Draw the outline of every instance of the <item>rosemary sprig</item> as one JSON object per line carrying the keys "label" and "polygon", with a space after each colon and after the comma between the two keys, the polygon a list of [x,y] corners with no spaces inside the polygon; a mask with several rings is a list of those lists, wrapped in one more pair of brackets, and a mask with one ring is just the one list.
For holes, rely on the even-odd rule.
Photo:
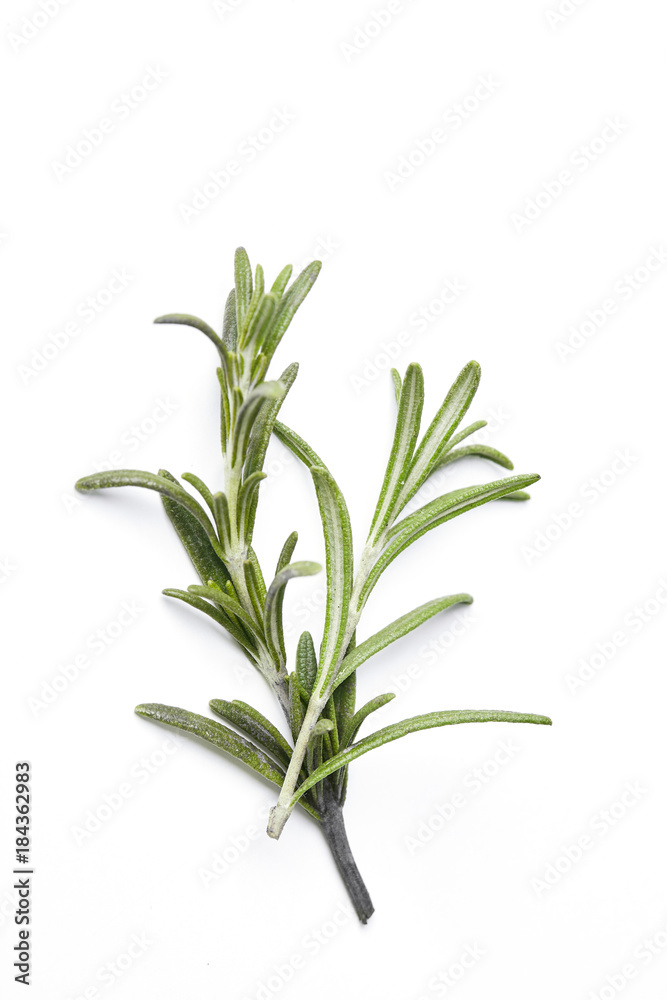
{"label": "rosemary sprig", "polygon": [[[212,700],[209,708],[229,725],[174,707],[154,704],[138,705],[137,714],[193,734],[242,761],[281,790],[269,819],[268,834],[277,839],[297,803],[319,822],[362,922],[369,918],[374,908],[350,851],[342,816],[350,762],[373,749],[418,730],[470,722],[551,723],[545,716],[495,710],[430,712],[386,727],[358,741],[357,736],[367,717],[394,697],[382,694],[355,711],[357,669],[374,654],[450,606],[473,601],[468,593],[436,598],[409,612],[357,645],[355,638],[365,604],[383,572],[400,553],[429,530],[473,508],[497,499],[527,500],[524,488],[540,479],[536,474],[516,475],[445,494],[401,517],[426,480],[437,470],[464,457],[480,456],[512,471],[512,462],[497,450],[476,444],[457,446],[485,423],[481,420],[457,432],[475,394],[480,378],[479,364],[471,361],[460,373],[430,425],[419,438],[425,385],[420,365],[410,364],[403,378],[392,370],[398,409],[393,443],[370,530],[355,571],[351,524],[342,491],[322,460],[300,436],[276,419],[297,374],[297,364],[289,365],[277,381],[265,380],[270,361],[287,328],[318,275],[320,262],[310,263],[290,285],[291,267],[283,269],[267,292],[261,266],[252,273],[246,252],[239,248],[235,258],[235,285],[227,300],[221,336],[198,318],[178,313],[160,317],[156,323],[176,323],[197,328],[215,345],[219,356],[218,378],[221,392],[220,430],[224,489],[214,494],[194,473],[181,477],[200,495],[202,503],[165,469],[156,474],[131,470],[103,472],[78,480],[77,489],[84,491],[134,484],[160,493],[166,513],[192,561],[201,582],[184,590],[169,588],[162,592],[211,617],[231,635],[271,688],[283,712],[291,743],[270,720],[244,702]],[[292,560],[298,534],[293,532],[283,546],[272,582],[267,586],[252,541],[266,450],[273,433],[310,469],[324,530],[327,590],[325,625],[318,655],[309,631],[301,634],[291,672],[283,634],[282,606],[288,580],[320,571],[319,564]]]}

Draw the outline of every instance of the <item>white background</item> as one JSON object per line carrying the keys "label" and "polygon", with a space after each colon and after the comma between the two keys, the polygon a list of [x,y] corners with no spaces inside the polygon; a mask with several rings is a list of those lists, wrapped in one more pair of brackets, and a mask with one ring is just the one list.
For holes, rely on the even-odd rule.
{"label": "white background", "polygon": [[[2,371],[4,513],[0,543],[4,629],[0,972],[11,996],[24,994],[13,981],[13,761],[31,759],[34,775],[33,998],[82,998],[431,997],[658,998],[666,985],[664,643],[667,561],[664,550],[665,64],[662,9],[648,0],[565,3],[521,2],[424,1],[389,5],[268,0],[67,3],[8,0],[3,7],[1,272],[5,355]],[[469,590],[476,600],[469,612],[449,611],[377,657],[360,674],[360,703],[379,691],[405,689],[364,731],[435,708],[499,708],[549,713],[554,727],[473,726],[419,733],[354,763],[346,812],[349,836],[377,909],[367,928],[356,923],[321,835],[305,814],[294,815],[278,844],[261,832],[275,789],[192,739],[163,747],[170,733],[132,715],[139,701],[163,701],[206,714],[209,698],[244,698],[279,721],[268,692],[226,637],[159,592],[195,580],[155,496],[133,490],[79,498],[72,482],[103,464],[196,473],[220,487],[214,350],[193,329],[151,326],[156,314],[188,310],[219,326],[239,243],[272,274],[323,255],[323,272],[280,348],[273,371],[298,358],[302,369],[283,411],[331,467],[348,499],[358,549],[366,533],[391,439],[394,404],[386,355],[402,370],[414,359],[425,367],[428,417],[465,361],[478,358],[484,377],[469,419],[490,419],[489,442],[510,454],[518,472],[540,471],[530,504],[492,504],[430,533],[387,572],[366,612],[362,636],[433,596]],[[323,548],[308,474],[274,442],[255,543],[267,573],[289,531],[299,529],[298,557],[322,559]],[[285,611],[294,632],[321,627],[318,578],[291,583]],[[454,467],[441,489],[497,478],[495,466],[473,459]],[[124,602],[142,610],[100,654],[90,646],[96,629],[112,630]],[[235,158],[241,171],[192,213],[196,191]],[[248,142],[276,122],[276,108],[290,122],[250,159]],[[106,118],[111,130],[77,164],[75,147]],[[236,861],[205,886],[202,872],[236,851]],[[464,803],[446,823],[436,812],[458,793]],[[511,740],[511,760],[494,764],[501,742]],[[447,281],[465,290],[443,308]],[[90,665],[61,680],[81,653]],[[100,311],[89,321],[88,296]],[[469,776],[482,767],[483,788]]]}

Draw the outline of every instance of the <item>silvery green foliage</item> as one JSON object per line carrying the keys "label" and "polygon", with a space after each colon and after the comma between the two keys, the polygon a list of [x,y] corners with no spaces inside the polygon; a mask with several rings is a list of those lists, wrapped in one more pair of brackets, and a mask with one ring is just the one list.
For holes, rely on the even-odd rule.
{"label": "silvery green foliage", "polygon": [[[503,711],[436,711],[387,726],[359,740],[357,734],[369,715],[394,697],[382,694],[356,710],[356,671],[376,653],[451,606],[472,601],[465,593],[430,600],[357,644],[356,635],[366,600],[389,564],[425,532],[473,508],[497,499],[527,500],[524,489],[540,478],[536,474],[516,475],[447,493],[401,517],[426,480],[442,467],[465,457],[479,456],[512,471],[512,462],[492,447],[460,443],[485,424],[482,420],[458,430],[475,394],[481,371],[472,361],[460,373],[429,426],[420,434],[425,381],[419,364],[409,364],[404,377],[392,371],[397,402],[395,435],[369,534],[355,567],[350,520],[342,491],[322,460],[300,436],[276,419],[296,376],[297,364],[290,365],[277,380],[266,380],[269,363],[286,329],[317,278],[321,264],[313,261],[290,285],[291,267],[284,268],[267,291],[261,266],[253,273],[243,248],[235,256],[235,286],[227,300],[221,335],[196,317],[176,313],[158,318],[157,323],[177,323],[197,328],[214,344],[219,356],[218,376],[221,393],[220,428],[224,490],[213,493],[194,473],[182,477],[199,499],[165,469],[156,474],[131,470],[103,472],[78,480],[81,492],[134,484],[160,493],[166,513],[192,561],[200,581],[186,590],[170,588],[163,592],[211,618],[227,631],[271,688],[283,712],[289,739],[269,720],[245,702],[212,700],[209,708],[229,725],[178,708],[155,704],[138,705],[137,714],[190,733],[229,754],[281,788],[269,821],[268,834],[277,838],[297,803],[320,823],[363,922],[374,911],[347,844],[342,819],[350,762],[371,750],[418,730],[471,722],[511,722],[551,724],[545,716]],[[283,633],[282,602],[289,579],[320,572],[318,563],[292,559],[298,537],[294,531],[284,544],[268,587],[252,542],[266,450],[273,433],[309,468],[324,530],[327,594],[324,630],[318,652],[309,632],[301,634],[291,671]]]}

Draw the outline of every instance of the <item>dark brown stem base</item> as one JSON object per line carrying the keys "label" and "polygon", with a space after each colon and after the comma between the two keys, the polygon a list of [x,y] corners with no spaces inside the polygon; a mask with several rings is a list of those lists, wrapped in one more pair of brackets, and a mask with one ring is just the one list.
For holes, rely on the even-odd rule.
{"label": "dark brown stem base", "polygon": [[370,896],[361,876],[351,851],[344,824],[342,808],[334,792],[325,786],[325,790],[321,800],[321,827],[341,876],[360,921],[365,924],[375,911]]}

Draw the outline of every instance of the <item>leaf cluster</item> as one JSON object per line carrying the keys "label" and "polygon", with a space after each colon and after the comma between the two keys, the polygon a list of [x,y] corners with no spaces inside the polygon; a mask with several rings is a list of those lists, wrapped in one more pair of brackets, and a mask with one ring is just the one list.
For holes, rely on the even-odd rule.
{"label": "leaf cluster", "polygon": [[[131,485],[159,492],[168,518],[189,555],[200,582],[185,589],[167,588],[164,593],[216,621],[234,640],[272,688],[284,715],[286,735],[256,709],[241,701],[212,700],[209,707],[222,722],[158,703],[137,706],[138,714],[192,734],[237,759],[282,790],[269,823],[269,833],[276,837],[297,802],[317,821],[332,800],[339,808],[345,802],[349,763],[373,749],[418,730],[469,722],[493,721],[550,724],[545,716],[495,710],[430,712],[380,729],[359,740],[359,732],[369,716],[395,697],[385,693],[356,708],[356,678],[359,667],[378,652],[453,605],[472,602],[470,595],[462,593],[431,599],[357,644],[356,636],[364,606],[383,573],[401,553],[430,530],[481,505],[500,499],[526,500],[525,488],[537,481],[537,474],[512,476],[448,492],[410,512],[405,512],[425,482],[443,467],[465,458],[483,458],[511,471],[512,461],[494,449],[467,440],[485,424],[482,420],[459,429],[477,390],[481,370],[474,360],[464,367],[423,433],[424,378],[420,365],[410,364],[403,377],[393,370],[397,409],[393,442],[368,536],[355,565],[351,523],[344,495],[329,469],[304,439],[278,419],[280,408],[295,379],[298,365],[290,364],[276,381],[266,380],[268,366],[283,335],[320,272],[319,262],[308,265],[290,284],[291,267],[284,268],[267,291],[261,266],[253,273],[244,249],[236,252],[234,286],[227,300],[220,334],[196,316],[165,314],[155,322],[181,324],[200,330],[214,345],[219,356],[220,434],[224,488],[214,493],[194,473],[181,476],[194,494],[163,468],[157,474],[132,470],[101,472],[78,481],[81,492]],[[317,573],[321,567],[312,561],[293,561],[297,532],[286,539],[268,587],[252,542],[267,447],[273,433],[309,468],[321,517],[325,542],[327,599],[324,629],[318,650],[308,630],[300,636],[291,670],[283,632],[283,599],[289,580]]]}

